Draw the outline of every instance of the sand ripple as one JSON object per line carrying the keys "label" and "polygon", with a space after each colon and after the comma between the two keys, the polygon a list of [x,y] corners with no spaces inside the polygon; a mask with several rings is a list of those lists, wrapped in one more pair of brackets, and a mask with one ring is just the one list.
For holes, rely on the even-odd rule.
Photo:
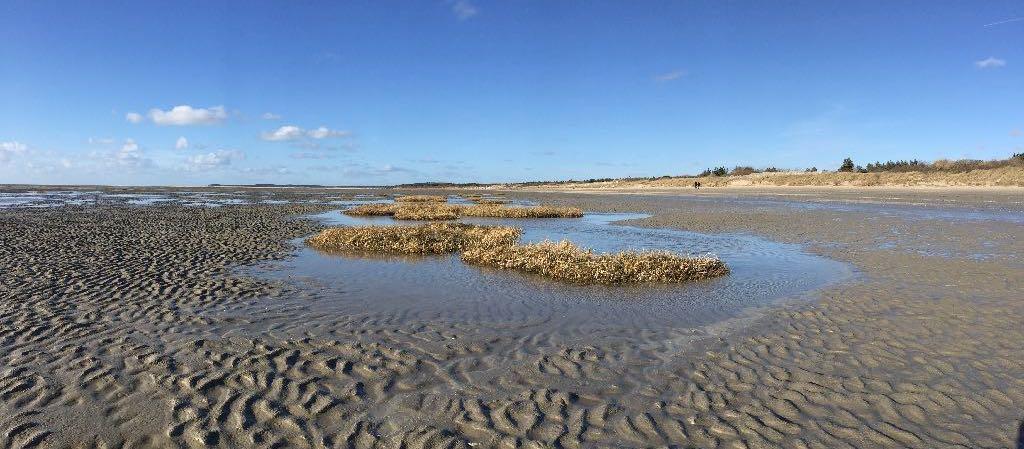
{"label": "sand ripple", "polygon": [[[631,339],[605,339],[600,345],[566,341],[540,330],[522,334],[478,326],[353,314],[331,322],[302,316],[313,309],[294,306],[296,300],[318,301],[317,290],[297,283],[272,283],[237,275],[232,267],[287,256],[289,240],[317,231],[319,224],[290,218],[326,209],[318,205],[240,205],[215,208],[100,206],[0,211],[0,434],[0,447],[553,447],[1012,447],[1024,407],[1024,359],[1020,268],[1008,259],[981,260],[920,254],[894,238],[892,246],[876,247],[874,231],[843,212],[717,210],[695,215],[683,199],[631,204],[661,211],[651,223],[701,230],[745,229],[794,241],[834,243],[818,250],[858,265],[864,277],[824,292],[821,303],[782,308],[744,329],[695,336],[639,329]],[[988,241],[1006,241],[1005,251],[1024,250],[1003,234],[1024,235],[1018,224],[975,225],[971,233],[950,221],[906,223],[890,217],[882,225],[913,227],[914,235],[952,236],[960,240],[943,243],[956,253]],[[607,198],[587,207],[610,209],[623,204]],[[665,353],[669,340],[689,338],[683,347]],[[661,341],[664,347],[634,344]]]}

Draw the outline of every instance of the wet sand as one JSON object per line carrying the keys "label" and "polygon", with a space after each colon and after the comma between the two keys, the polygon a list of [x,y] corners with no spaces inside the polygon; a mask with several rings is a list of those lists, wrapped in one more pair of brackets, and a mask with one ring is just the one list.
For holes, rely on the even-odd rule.
{"label": "wet sand", "polygon": [[[907,191],[841,192],[805,189],[797,196],[744,192],[657,195],[513,193],[516,197],[601,211],[641,212],[653,215],[629,224],[704,232],[742,232],[805,246],[808,251],[853,265],[859,276],[815,292],[811,301],[787,301],[744,319],[699,330],[638,329],[589,341],[559,339],[559,333],[348,311],[316,312],[332,292],[306,280],[253,277],[243,266],[261,265],[296,253],[290,242],[325,225],[295,217],[326,211],[333,206],[319,203],[238,205],[204,208],[166,204],[143,206],[99,199],[94,205],[0,210],[0,447],[782,447],[1014,447],[1024,410],[1024,280],[1022,198],[1014,193]],[[328,201],[357,192],[268,189],[237,194],[259,201]]]}

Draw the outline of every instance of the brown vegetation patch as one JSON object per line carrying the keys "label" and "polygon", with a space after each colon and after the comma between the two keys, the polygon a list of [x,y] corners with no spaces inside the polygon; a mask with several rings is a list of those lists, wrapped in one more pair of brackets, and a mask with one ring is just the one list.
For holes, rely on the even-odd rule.
{"label": "brown vegetation patch", "polygon": [[395,198],[395,202],[416,203],[443,203],[447,201],[447,198],[445,196],[435,195],[409,195],[405,196],[400,196]]}
{"label": "brown vegetation patch", "polygon": [[535,244],[494,246],[478,246],[467,249],[461,255],[463,262],[538,274],[548,277],[576,283],[593,284],[616,284],[654,282],[684,282],[712,278],[726,275],[729,271],[723,261],[713,257],[685,257],[662,251],[623,252],[606,254],[596,254],[591,250],[579,247],[565,240],[559,243],[547,241]]}
{"label": "brown vegetation patch", "polygon": [[463,207],[460,213],[462,216],[504,218],[575,218],[582,217],[584,213],[581,208],[571,207],[539,206],[521,207],[505,207],[497,205],[493,205],[479,204],[481,205],[467,206]]}
{"label": "brown vegetation patch", "polygon": [[444,203],[415,203],[413,204],[400,204],[394,210],[393,217],[398,220],[452,220],[456,219],[460,216],[461,206]]}
{"label": "brown vegetation patch", "polygon": [[447,220],[456,219],[461,216],[503,218],[575,218],[583,216],[583,212],[580,208],[570,207],[536,206],[528,207],[508,207],[490,204],[462,205],[443,203],[394,203],[392,204],[378,204],[362,205],[346,210],[345,214],[356,216],[391,216],[399,220]]}
{"label": "brown vegetation patch", "polygon": [[398,204],[390,204],[369,204],[357,206],[344,211],[345,214],[355,216],[389,216],[394,215],[398,207]]}
{"label": "brown vegetation patch", "polygon": [[497,247],[510,246],[518,240],[521,230],[512,227],[484,226],[454,223],[431,223],[417,226],[374,226],[329,228],[306,240],[307,244],[316,249],[327,251],[339,251],[352,250],[388,253],[417,254],[442,254],[460,251],[477,246]]}

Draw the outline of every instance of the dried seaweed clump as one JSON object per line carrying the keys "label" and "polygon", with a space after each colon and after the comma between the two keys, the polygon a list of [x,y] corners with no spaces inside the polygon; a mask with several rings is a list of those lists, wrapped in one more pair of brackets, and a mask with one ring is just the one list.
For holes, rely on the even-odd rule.
{"label": "dried seaweed clump", "polygon": [[571,207],[539,206],[519,207],[506,207],[495,205],[482,205],[467,206],[462,209],[461,216],[504,218],[576,218],[584,216],[581,208]]}
{"label": "dried seaweed clump", "polygon": [[395,198],[395,202],[414,203],[443,203],[447,201],[447,198],[445,196],[435,195],[408,195],[404,196],[400,196]]}
{"label": "dried seaweed clump", "polygon": [[350,250],[410,254],[442,254],[456,252],[479,246],[494,248],[513,245],[519,238],[521,232],[518,228],[495,226],[483,226],[455,223],[431,223],[417,226],[374,226],[329,228],[306,240],[307,244],[317,249],[325,251],[343,251]]}
{"label": "dried seaweed clump", "polygon": [[521,271],[581,284],[618,284],[652,282],[674,283],[705,279],[726,275],[729,271],[723,261],[713,257],[684,257],[668,252],[651,251],[596,254],[591,250],[579,247],[567,241],[558,243],[547,241],[535,244],[496,246],[475,246],[462,252],[461,259],[467,263]]}

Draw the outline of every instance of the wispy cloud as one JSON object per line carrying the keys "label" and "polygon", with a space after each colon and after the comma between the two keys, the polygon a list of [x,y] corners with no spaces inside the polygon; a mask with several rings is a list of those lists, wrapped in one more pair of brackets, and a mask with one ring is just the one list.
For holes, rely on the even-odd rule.
{"label": "wispy cloud", "polygon": [[681,69],[676,70],[654,76],[654,80],[658,82],[664,82],[673,81],[681,78],[687,75],[688,71]]}
{"label": "wispy cloud", "polygon": [[341,137],[346,136],[351,133],[347,131],[339,130],[333,130],[323,126],[307,131],[306,135],[314,139],[322,139],[330,137]]}
{"label": "wispy cloud", "polygon": [[310,159],[314,160],[333,159],[337,156],[331,153],[314,151],[307,151],[305,152],[294,152],[288,156],[294,159]]}
{"label": "wispy cloud", "polygon": [[176,140],[175,145],[175,149],[178,150],[183,150],[189,148],[189,141],[184,136],[181,136]]}
{"label": "wispy cloud", "polygon": [[478,8],[468,0],[452,0],[448,2],[451,6],[452,11],[459,20],[467,20],[477,15],[479,12]]}
{"label": "wispy cloud", "polygon": [[186,162],[185,169],[189,171],[206,171],[230,165],[235,161],[245,159],[245,154],[237,150],[216,150],[218,151],[198,155],[187,158]]}
{"label": "wispy cloud", "polygon": [[281,115],[269,112],[266,112],[261,115],[261,119],[268,120],[278,120],[282,118],[282,116]]}
{"label": "wispy cloud", "polygon": [[1016,22],[1020,21],[1024,21],[1024,17],[1016,17],[1018,18],[1013,18],[999,21],[983,25],[983,27],[991,27],[1008,23]]}
{"label": "wispy cloud", "polygon": [[142,122],[144,118],[141,114],[133,112],[130,112],[126,113],[125,118],[128,122],[135,124]]}
{"label": "wispy cloud", "polygon": [[27,145],[16,141],[8,141],[4,142],[0,142],[0,163],[6,163],[10,161],[13,156],[24,154],[27,150]]}
{"label": "wispy cloud", "polygon": [[985,59],[977,61],[974,63],[976,67],[983,69],[998,68],[1007,65],[1005,60],[993,57],[990,57]]}
{"label": "wispy cloud", "polygon": [[90,157],[96,161],[102,166],[120,171],[150,167],[152,164],[152,160],[145,156],[145,152],[134,139],[129,138],[124,140],[122,145],[117,151],[94,151],[90,153]]}
{"label": "wispy cloud", "polygon": [[267,141],[293,141],[305,138],[318,139],[316,140],[332,137],[344,137],[352,134],[348,131],[338,130],[331,129],[323,126],[310,130],[306,130],[300,127],[292,125],[284,125],[275,130],[262,133],[261,138]]}

